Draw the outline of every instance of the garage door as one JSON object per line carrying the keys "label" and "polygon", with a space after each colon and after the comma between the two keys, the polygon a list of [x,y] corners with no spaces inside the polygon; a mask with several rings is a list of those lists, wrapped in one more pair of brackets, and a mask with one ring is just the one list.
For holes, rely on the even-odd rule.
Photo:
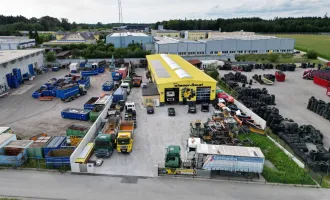
{"label": "garage door", "polygon": [[208,102],[210,101],[210,97],[211,89],[210,87],[199,87],[198,89],[197,87],[196,102],[199,103],[204,102]]}

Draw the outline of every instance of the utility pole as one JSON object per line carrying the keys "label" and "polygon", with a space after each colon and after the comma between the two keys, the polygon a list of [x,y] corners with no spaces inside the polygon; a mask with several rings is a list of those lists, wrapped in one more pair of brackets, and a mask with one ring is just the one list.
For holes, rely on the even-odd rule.
{"label": "utility pole", "polygon": [[119,18],[119,25],[120,27],[119,32],[120,46],[122,49],[124,45],[123,43],[123,39],[122,37],[123,31],[121,27],[123,23],[122,8],[121,4],[121,0],[118,0],[118,4]]}

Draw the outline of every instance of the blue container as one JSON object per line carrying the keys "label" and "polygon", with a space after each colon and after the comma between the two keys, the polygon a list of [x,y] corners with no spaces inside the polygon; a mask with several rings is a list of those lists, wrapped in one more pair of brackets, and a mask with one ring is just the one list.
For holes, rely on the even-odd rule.
{"label": "blue container", "polygon": [[24,164],[27,159],[27,149],[25,149],[22,151],[17,155],[12,155],[14,156],[9,155],[5,155],[5,152],[3,147],[1,150],[0,148],[0,165],[7,165],[14,166],[18,167]]}
{"label": "blue container", "polygon": [[29,68],[29,72],[33,77],[35,75],[34,68],[33,69],[33,64],[29,64],[28,66]]}
{"label": "blue container", "polygon": [[74,86],[69,88],[61,89],[56,90],[56,97],[61,99],[65,99],[69,97],[73,96],[79,93],[79,87],[78,85],[74,85]]}
{"label": "blue container", "polygon": [[66,137],[64,136],[56,136],[54,137],[48,141],[48,142],[43,148],[43,155],[47,155],[49,151],[57,149],[60,149],[62,145],[65,145],[66,143]]}
{"label": "blue container", "polygon": [[37,91],[36,91],[32,93],[32,97],[36,99],[40,97],[41,97],[41,93]]}
{"label": "blue container", "polygon": [[105,72],[105,68],[103,67],[99,67],[96,69],[98,73],[104,73]]}
{"label": "blue container", "polygon": [[92,70],[94,71],[83,71],[81,72],[81,76],[91,76],[98,75],[98,71],[96,70]]}
{"label": "blue container", "polygon": [[122,74],[118,72],[112,72],[112,80],[115,81],[120,81],[122,78]]}
{"label": "blue container", "polygon": [[64,109],[61,113],[61,115],[63,118],[72,119],[87,121],[89,120],[89,114],[91,111],[92,110],[87,110],[72,108],[66,108],[68,109]]}
{"label": "blue container", "polygon": [[123,88],[118,88],[113,94],[113,103],[117,103],[121,100],[126,100],[127,96],[127,89]]}
{"label": "blue container", "polygon": [[106,81],[102,86],[103,91],[111,91],[111,90],[114,86],[114,82]]}
{"label": "blue container", "polygon": [[52,67],[52,71],[55,72],[59,71],[59,67]]}
{"label": "blue container", "polygon": [[70,166],[70,157],[73,152],[74,152],[74,148],[66,148],[64,149],[57,149],[49,151],[47,155],[45,156],[47,168],[48,167],[58,168],[66,166]]}
{"label": "blue container", "polygon": [[100,98],[98,97],[93,97],[89,99],[84,105],[84,109],[87,110],[93,110],[95,107],[95,102]]}

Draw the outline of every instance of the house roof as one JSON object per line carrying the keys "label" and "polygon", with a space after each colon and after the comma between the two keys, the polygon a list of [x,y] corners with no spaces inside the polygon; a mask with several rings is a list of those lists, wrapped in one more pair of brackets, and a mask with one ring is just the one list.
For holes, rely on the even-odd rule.
{"label": "house roof", "polygon": [[65,56],[71,52],[70,50],[68,51],[64,51],[57,54],[56,57],[60,57]]}
{"label": "house roof", "polygon": [[90,32],[81,32],[79,33],[71,33],[65,34],[63,38],[59,39],[62,40],[66,40],[69,36],[73,34],[77,34],[81,36],[86,40],[95,40],[94,34]]}
{"label": "house roof", "polygon": [[216,81],[212,78],[198,69],[180,56],[172,54],[155,54],[146,56],[152,73],[155,79],[157,84],[168,83],[170,82],[177,83],[184,81],[190,81],[194,82],[195,81],[199,81],[211,83],[216,83]]}
{"label": "house roof", "polygon": [[196,59],[197,60],[189,60],[187,61],[193,65],[201,64],[202,62],[201,61]]}

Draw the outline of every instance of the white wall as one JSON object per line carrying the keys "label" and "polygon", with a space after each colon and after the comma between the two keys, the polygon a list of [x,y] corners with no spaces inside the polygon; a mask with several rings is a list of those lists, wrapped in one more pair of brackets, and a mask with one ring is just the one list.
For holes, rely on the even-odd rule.
{"label": "white wall", "polygon": [[251,117],[255,122],[255,123],[260,125],[263,130],[267,129],[266,128],[266,121],[260,117],[244,105],[235,99],[234,103],[235,103],[240,110],[246,114],[246,115],[251,116]]}
{"label": "white wall", "polygon": [[[5,69],[3,66],[0,66],[0,85],[7,84],[8,88],[9,87],[7,83],[6,76],[6,74],[11,73],[14,68],[18,68],[21,69],[21,74],[23,74],[30,71],[29,70],[28,64],[33,64],[35,68],[36,67],[38,66],[39,68],[43,65],[44,65],[43,53],[41,53],[37,56],[36,54],[34,57],[30,57],[27,59],[24,58],[22,61],[16,60],[16,61],[13,65],[10,61],[8,64]],[[35,63],[37,63],[37,66],[35,66]]]}
{"label": "white wall", "polygon": [[99,127],[103,119],[106,117],[108,109],[110,106],[112,102],[112,97],[111,95],[111,99],[105,107],[104,109],[97,119],[93,124],[83,139],[75,150],[71,155],[70,157],[71,169],[72,172],[80,172],[79,165],[80,164],[75,163],[76,158],[78,157],[86,145],[94,140],[97,134],[98,127]]}

